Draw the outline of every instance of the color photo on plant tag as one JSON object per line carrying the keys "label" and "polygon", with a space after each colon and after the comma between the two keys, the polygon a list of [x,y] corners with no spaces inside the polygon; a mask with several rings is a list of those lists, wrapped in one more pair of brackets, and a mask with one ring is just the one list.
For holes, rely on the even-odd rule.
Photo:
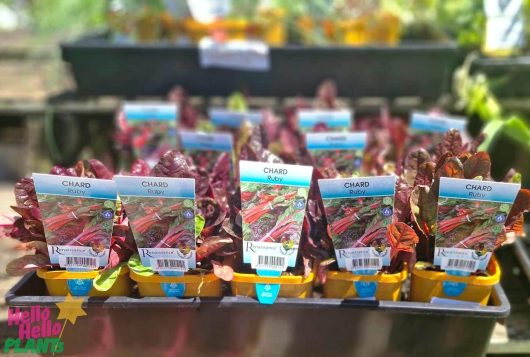
{"label": "color photo on plant tag", "polygon": [[380,177],[365,177],[346,179],[327,179],[319,180],[319,186],[325,210],[325,214],[328,222],[328,232],[333,242],[339,267],[353,271],[360,270],[378,270],[390,264],[390,249],[387,234],[387,226],[392,223],[395,186],[395,176],[382,176]]}
{"label": "color photo on plant tag", "polygon": [[435,257],[434,263],[443,269],[450,270],[459,270],[473,272],[477,270],[485,270],[493,251],[502,244],[506,238],[504,225],[520,187],[519,184],[500,183],[488,181],[440,178],[440,191],[438,203]]}
{"label": "color photo on plant tag", "polygon": [[253,268],[285,270],[287,266],[294,266],[304,217],[309,185],[311,179],[312,167],[302,166],[274,164],[244,161],[240,162],[241,175],[241,195],[244,249],[244,263],[250,263]]}
{"label": "color photo on plant tag", "polygon": [[167,103],[125,103],[123,109],[127,123],[131,128],[132,144],[135,157],[147,161],[151,166],[158,162],[158,161],[166,151],[175,149],[177,144],[176,133],[176,126],[178,113],[178,109],[175,104]]}
{"label": "color photo on plant tag", "polygon": [[96,269],[107,264],[112,233],[116,201],[116,189],[113,181],[52,175],[34,174],[33,176],[47,244],[52,264],[58,264],[62,267],[89,270]]}
{"label": "color photo on plant tag", "polygon": [[298,126],[301,131],[331,131],[335,132],[340,131],[347,131],[351,128],[353,114],[351,110],[347,109],[341,110],[299,110],[297,114]]}
{"label": "color photo on plant tag", "polygon": [[195,268],[195,253],[196,249],[195,224],[194,179],[121,176],[115,176],[121,199],[128,217],[130,226],[136,242],[143,266],[150,266],[157,271],[171,270],[186,271],[190,268]]}
{"label": "color photo on plant tag", "polygon": [[228,160],[232,167],[232,161],[233,139],[231,133],[204,133],[182,132],[179,134],[180,138],[180,145],[183,149],[183,153],[189,155],[192,159],[194,164],[198,167],[205,168],[208,172],[212,172],[214,166],[218,163],[221,156],[225,153],[229,155]]}
{"label": "color photo on plant tag", "polygon": [[350,177],[355,173],[359,173],[362,165],[363,151],[366,145],[367,134],[363,132],[351,133],[333,133],[325,132],[323,133],[306,133],[306,147],[309,150],[314,161],[314,166],[321,169],[334,167],[343,177]]}

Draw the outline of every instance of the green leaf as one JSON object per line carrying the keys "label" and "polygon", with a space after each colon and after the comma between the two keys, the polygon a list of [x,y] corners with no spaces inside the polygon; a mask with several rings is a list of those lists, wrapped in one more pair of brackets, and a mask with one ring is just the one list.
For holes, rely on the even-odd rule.
{"label": "green leaf", "polygon": [[482,144],[478,147],[478,151],[489,151],[498,134],[501,132],[505,124],[504,120],[497,119],[499,120],[493,120],[487,123],[483,129],[482,128],[482,132],[485,136],[485,139]]}
{"label": "green leaf", "polygon": [[150,276],[154,275],[154,271],[149,267],[144,266],[142,263],[140,258],[138,254],[133,254],[135,255],[132,255],[128,262],[128,265],[131,271],[132,271],[139,275],[144,276]]}
{"label": "green leaf", "polygon": [[93,286],[96,290],[101,291],[107,291],[112,288],[118,277],[122,269],[125,265],[124,261],[115,267],[101,272],[93,281]]}
{"label": "green leaf", "polygon": [[246,99],[243,94],[239,92],[235,92],[228,97],[227,105],[227,109],[240,112],[246,112],[248,109],[248,107]]}
{"label": "green leaf", "polygon": [[202,216],[197,214],[195,217],[195,237],[198,237],[201,233],[205,225],[205,218]]}
{"label": "green leaf", "polygon": [[504,133],[509,137],[530,149],[530,129],[526,123],[519,117],[514,116],[506,120],[504,127]]}

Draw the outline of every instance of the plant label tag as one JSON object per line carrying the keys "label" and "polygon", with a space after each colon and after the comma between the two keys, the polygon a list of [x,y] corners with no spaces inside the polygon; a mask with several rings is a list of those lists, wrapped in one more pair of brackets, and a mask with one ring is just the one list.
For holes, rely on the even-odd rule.
{"label": "plant label tag", "polygon": [[[187,7],[182,11],[187,11],[188,7],[191,14],[196,21],[203,23],[210,23],[220,18],[223,18],[229,15],[231,8],[231,2],[228,0],[186,0]],[[174,3],[172,2],[168,2],[168,5]]]}
{"label": "plant label tag", "polygon": [[179,134],[180,138],[180,145],[184,153],[190,156],[197,167],[205,168],[208,172],[212,172],[214,167],[218,162],[223,154],[229,155],[226,158],[229,164],[230,172],[232,172],[232,165],[233,137],[231,133],[211,133],[189,132],[182,132]]}
{"label": "plant label tag", "polygon": [[123,109],[126,123],[125,124],[131,131],[133,150],[135,157],[142,159],[152,166],[157,163],[163,154],[167,151],[176,148],[177,143],[176,134],[176,128],[179,112],[177,105],[173,103],[164,103],[154,102],[150,103],[130,102],[124,102]]}
{"label": "plant label tag", "polygon": [[461,134],[465,134],[467,119],[463,117],[452,116],[437,114],[413,112],[410,121],[410,127],[411,135],[407,145],[409,149],[425,148],[430,153],[434,151],[438,143],[442,140],[445,133],[452,129],[458,130]]}
{"label": "plant label tag", "polygon": [[240,161],[240,170],[243,238],[243,255],[244,263],[251,264],[253,268],[264,270],[284,270],[288,267],[294,267],[296,262],[302,226],[304,218],[308,193],[312,175],[313,168],[309,166],[290,165],[245,161]]}
{"label": "plant label tag", "polygon": [[209,117],[213,124],[218,127],[223,127],[239,129],[246,120],[253,124],[260,125],[263,120],[263,115],[261,111],[251,110],[243,112],[230,110],[221,108],[211,108],[209,111]]}
{"label": "plant label tag", "polygon": [[297,115],[299,129],[303,131],[314,131],[320,129],[319,131],[325,130],[330,131],[349,131],[352,125],[353,112],[349,109],[331,110],[316,110],[305,109],[301,110],[298,110]]}
{"label": "plant label tag", "polygon": [[209,37],[205,37],[199,43],[199,52],[200,66],[203,68],[220,68],[236,70],[264,72],[270,70],[270,63],[269,48],[267,44],[261,41],[253,40],[231,40],[224,42],[219,42]]}
{"label": "plant label tag", "polygon": [[186,178],[171,178],[128,176],[115,176],[114,179],[116,183],[120,197],[129,220],[129,224],[136,242],[142,264],[158,272],[185,272],[196,267],[195,205],[195,180]]}
{"label": "plant label tag", "polygon": [[444,298],[432,297],[430,303],[436,304],[451,305],[456,305],[472,307],[479,307],[481,303],[451,299]]}
{"label": "plant label tag", "polygon": [[484,43],[484,52],[509,51],[514,49],[523,47],[524,41],[524,25],[523,4],[523,0],[484,0],[484,10],[486,14],[486,27]]}
{"label": "plant label tag", "polygon": [[449,129],[455,129],[461,132],[465,130],[467,123],[467,119],[463,117],[450,116],[446,115],[414,112],[411,118],[410,128],[416,132],[439,133],[445,134]]}
{"label": "plant label tag", "polygon": [[318,133],[306,133],[306,147],[309,150],[314,161],[314,167],[321,168],[335,167],[341,176],[350,177],[355,173],[360,172],[361,168],[364,148],[366,147],[367,133],[363,132],[347,133],[320,132]]}
{"label": "plant label tag", "polygon": [[87,271],[106,266],[108,262],[116,204],[117,193],[114,181],[110,180],[41,174],[34,173],[33,177],[50,257],[51,263],[72,271]]}
{"label": "plant label tag", "polygon": [[488,181],[450,178],[441,177],[437,213],[437,226],[435,240],[435,249],[434,264],[448,271],[472,273],[478,270],[485,271],[494,249],[501,244],[505,236],[504,224],[511,209],[513,203],[520,189],[520,184]]}
{"label": "plant label tag", "polygon": [[318,181],[328,226],[328,230],[333,242],[339,268],[354,272],[365,274],[380,270],[384,266],[390,266],[391,248],[386,234],[387,226],[393,222],[394,199],[396,180],[395,176],[377,176],[375,177],[367,177],[336,179],[322,179]]}

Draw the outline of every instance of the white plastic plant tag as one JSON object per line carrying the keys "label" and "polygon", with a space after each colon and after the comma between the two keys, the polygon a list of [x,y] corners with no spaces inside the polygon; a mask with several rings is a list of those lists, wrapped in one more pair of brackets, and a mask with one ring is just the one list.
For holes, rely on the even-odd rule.
{"label": "white plastic plant tag", "polygon": [[252,40],[232,40],[221,43],[215,41],[211,38],[207,37],[200,41],[199,46],[199,55],[201,68],[210,68],[210,67],[249,71],[268,71],[270,68],[269,47],[264,42]]}

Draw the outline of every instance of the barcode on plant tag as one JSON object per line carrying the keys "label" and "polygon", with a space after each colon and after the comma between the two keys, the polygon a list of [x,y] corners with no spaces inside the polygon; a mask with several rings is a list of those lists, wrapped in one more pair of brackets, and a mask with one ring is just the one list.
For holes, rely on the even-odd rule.
{"label": "barcode on plant tag", "polygon": [[188,269],[187,261],[180,259],[169,259],[165,258],[165,259],[158,258],[156,259],[151,259],[151,265],[155,271],[179,271],[186,272]]}
{"label": "barcode on plant tag", "polygon": [[254,255],[251,262],[251,267],[254,269],[261,269],[278,270],[282,270],[280,271],[286,270],[287,266],[287,261],[286,257],[276,256]]}
{"label": "barcode on plant tag", "polygon": [[353,270],[361,270],[363,269],[378,270],[382,268],[382,260],[381,258],[373,257],[366,257],[362,258],[355,258],[350,260],[350,259],[346,260],[346,265],[348,270],[352,271]]}
{"label": "barcode on plant tag", "polygon": [[59,263],[61,267],[70,268],[76,268],[97,269],[98,267],[97,258],[93,257],[70,256],[61,256],[59,259]]}
{"label": "barcode on plant tag", "polygon": [[477,269],[478,262],[474,260],[466,259],[448,258],[446,258],[442,260],[441,267],[443,270],[451,270],[451,269],[471,272],[475,272]]}

